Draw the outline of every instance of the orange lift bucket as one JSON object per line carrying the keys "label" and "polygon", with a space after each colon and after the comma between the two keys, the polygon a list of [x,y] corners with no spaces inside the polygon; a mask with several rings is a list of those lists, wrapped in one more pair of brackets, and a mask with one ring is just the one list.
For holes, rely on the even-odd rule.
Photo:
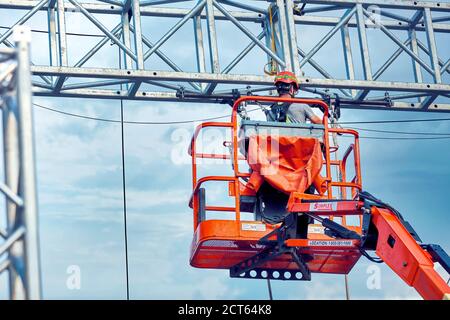
{"label": "orange lift bucket", "polygon": [[[254,278],[264,278],[286,280],[310,280],[310,272],[344,274],[349,272],[361,256],[356,239],[336,239],[331,235],[327,235],[323,226],[309,222],[307,212],[317,212],[317,208],[324,210],[322,217],[332,220],[339,218],[342,226],[350,228],[357,234],[361,234],[361,226],[346,226],[346,216],[354,215],[361,221],[356,201],[337,199],[332,192],[336,187],[344,197],[349,188],[353,197],[361,187],[359,157],[358,134],[352,130],[328,128],[328,107],[323,101],[314,99],[292,99],[254,96],[239,98],[234,105],[230,122],[209,122],[201,124],[195,131],[189,151],[192,157],[193,189],[190,205],[194,211],[194,234],[191,250],[191,265],[198,268],[229,269],[231,277]],[[320,105],[324,113],[322,125],[308,124],[290,124],[274,122],[243,120],[238,124],[237,108],[246,101],[304,103],[311,105]],[[258,202],[256,195],[263,181],[268,181],[279,190],[284,193],[286,218],[281,223],[268,223],[259,217],[249,221],[241,220],[241,212],[257,211]],[[230,145],[231,152],[227,154],[207,154],[197,151],[196,140],[202,130],[210,127],[230,129],[232,138]],[[229,196],[234,198],[234,207],[212,206],[206,204],[206,189],[203,185],[208,182],[229,182]],[[197,162],[198,158],[217,159],[228,159],[233,168],[234,176],[211,176],[197,177]],[[277,174],[265,175],[275,160],[271,154],[265,154],[265,159],[252,160],[251,150],[258,147],[250,144],[263,136],[263,141],[267,141],[267,131],[269,137],[277,141],[278,151]],[[330,136],[336,133],[344,134],[353,136],[354,140],[341,160],[330,160]],[[206,213],[210,211],[228,212],[235,217],[231,220],[206,220]],[[350,153],[353,153],[355,177],[348,182],[345,181],[345,170]],[[331,173],[332,166],[340,171],[341,181],[333,181]],[[316,186],[317,194],[306,194],[301,192],[312,183]],[[244,160],[251,167],[251,172],[240,172],[239,166]],[[277,132],[272,137],[270,132]],[[310,201],[321,201],[314,204]],[[298,227],[291,226],[298,223]],[[288,228],[287,221],[291,224]]]}

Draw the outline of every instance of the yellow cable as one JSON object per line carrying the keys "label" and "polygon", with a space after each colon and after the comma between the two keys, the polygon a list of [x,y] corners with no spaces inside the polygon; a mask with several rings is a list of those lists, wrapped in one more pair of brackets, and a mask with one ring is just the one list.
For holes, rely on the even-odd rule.
{"label": "yellow cable", "polygon": [[[264,66],[264,73],[271,76],[276,75],[278,68],[278,64],[271,58],[269,62]],[[269,12],[269,21],[271,29],[271,39],[272,51],[274,52],[276,51],[275,36],[274,31],[273,20],[272,5],[270,5],[268,10]],[[270,70],[268,70],[267,66],[269,66],[270,64]]]}

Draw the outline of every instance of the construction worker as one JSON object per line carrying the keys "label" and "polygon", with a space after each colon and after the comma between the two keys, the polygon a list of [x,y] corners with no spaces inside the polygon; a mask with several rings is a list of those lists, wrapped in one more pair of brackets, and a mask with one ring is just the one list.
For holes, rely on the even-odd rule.
{"label": "construction worker", "polygon": [[[315,115],[311,107],[306,104],[292,103],[277,103],[272,105],[270,109],[266,111],[266,116],[268,121],[272,121],[296,123],[304,123],[308,120],[315,124],[319,124],[322,123],[321,119]],[[299,82],[294,73],[287,71],[283,71],[278,73],[275,77],[274,83],[277,89],[279,96],[283,98],[294,98],[299,89]]]}
{"label": "construction worker", "polygon": [[[315,114],[310,106],[306,104],[296,103],[275,103],[269,109],[265,111],[266,115],[268,121],[272,121],[292,123],[306,123],[308,120],[315,124],[321,124],[322,120]],[[287,71],[281,71],[275,76],[274,83],[281,98],[294,98],[299,89],[299,82],[294,73]],[[287,202],[286,197],[265,182],[260,193],[264,202],[265,202],[268,210],[267,211],[273,214],[274,212],[279,213],[283,203]],[[304,193],[315,194],[315,188],[312,184]]]}

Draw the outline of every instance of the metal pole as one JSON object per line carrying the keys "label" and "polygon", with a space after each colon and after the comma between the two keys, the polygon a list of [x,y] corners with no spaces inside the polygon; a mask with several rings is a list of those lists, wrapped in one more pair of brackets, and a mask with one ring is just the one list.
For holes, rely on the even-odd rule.
{"label": "metal pole", "polygon": [[297,51],[298,46],[297,39],[297,35],[295,22],[293,13],[294,11],[294,1],[286,0],[286,12],[287,24],[289,31],[289,35],[290,39],[289,40],[291,53],[292,65],[294,72],[299,76],[301,76],[300,62]]}
{"label": "metal pole", "polygon": [[141,18],[140,13],[140,5],[138,0],[132,0],[133,24],[134,22],[134,39],[136,55],[136,68],[139,69],[144,69],[143,47],[142,38]]}
{"label": "metal pole", "polygon": [[[356,79],[355,78],[355,74],[353,61],[353,57],[351,45],[350,35],[348,25],[344,25],[341,30],[342,43],[343,47],[345,65],[347,77],[347,79],[352,80]],[[351,90],[351,95],[353,96],[357,95],[355,90]]]}
{"label": "metal pole", "polygon": [[[409,29],[408,34],[411,41],[410,43],[410,47],[414,54],[418,55],[419,56],[417,37],[415,26],[413,26]],[[411,58],[414,75],[414,80],[415,78],[416,83],[422,83],[423,81],[421,66],[418,64],[419,63],[412,58]],[[419,98],[418,100],[420,103],[423,99]]]}
{"label": "metal pole", "polygon": [[365,23],[364,19],[363,8],[361,4],[356,4],[356,9],[357,25],[359,38],[359,42],[361,54],[363,62],[362,64],[364,73],[364,80],[372,80],[371,61],[370,63],[369,49],[367,39]]}
{"label": "metal pole", "polygon": [[[284,69],[288,71],[295,72],[295,70],[293,70],[291,54],[290,42],[286,15],[286,9],[284,0],[276,0],[278,18],[279,30],[282,47],[283,58],[285,63],[285,67]],[[295,56],[297,57],[296,51]]]}
{"label": "metal pole", "polygon": [[[194,32],[195,41],[196,55],[197,68],[197,72],[202,73],[206,72],[206,63],[204,46],[203,37],[202,23],[200,14],[199,14],[195,16],[194,16],[193,20]],[[202,83],[201,82],[200,86],[202,92],[206,87],[207,86]]]}
{"label": "metal pole", "polygon": [[68,66],[67,45],[66,28],[65,9],[64,0],[57,0],[57,4],[58,24],[58,34],[59,46],[60,66]]}
{"label": "metal pole", "polygon": [[17,70],[17,92],[19,128],[19,157],[20,165],[19,188],[19,193],[24,202],[24,206],[20,210],[22,223],[26,230],[24,237],[25,246],[24,259],[24,285],[26,289],[26,298],[35,300],[41,298],[40,258],[39,253],[38,218],[37,198],[35,164],[35,156],[33,130],[32,103],[32,95],[29,45],[31,41],[31,33],[30,29],[20,27],[16,29],[14,34],[17,50],[18,67]]}
{"label": "metal pole", "polygon": [[[19,152],[18,129],[18,121],[17,106],[13,96],[8,96],[3,106],[3,138],[5,182],[12,192],[18,195],[19,189]],[[20,262],[24,251],[24,245],[22,240],[18,240],[9,249],[8,260],[12,262],[8,265],[9,289],[9,295],[10,299],[25,299],[24,293],[25,289],[18,273],[16,269],[20,270],[16,263]],[[12,201],[6,201],[7,227],[8,234],[13,231],[18,223],[18,212],[17,207]]]}
{"label": "metal pole", "polygon": [[58,65],[57,50],[57,43],[56,20],[56,9],[55,11],[56,0],[52,0],[49,2],[48,13],[47,11],[48,19],[48,28],[49,34],[48,32],[49,42],[49,63],[52,67]]}
{"label": "metal pole", "polygon": [[[368,42],[366,31],[366,25],[364,17],[364,12],[363,14],[364,9],[362,4],[357,3],[356,6],[356,17],[358,33],[359,41],[360,51],[362,62],[363,71],[365,80],[371,81],[373,80],[371,63]],[[368,94],[370,90],[363,90],[356,94],[355,100],[363,100]]]}
{"label": "metal pole", "polygon": [[435,83],[441,83],[442,81],[439,65],[437,49],[433,28],[433,23],[431,14],[431,10],[428,8],[424,8],[424,19],[426,30],[428,44],[429,50],[429,54],[432,66]]}
{"label": "metal pole", "polygon": [[209,44],[210,53],[211,73],[220,73],[219,55],[217,41],[216,29],[214,11],[213,0],[207,0],[206,3],[207,28]]}
{"label": "metal pole", "polygon": [[[64,0],[57,0],[57,6],[58,28],[58,33],[59,55],[59,66],[68,66],[67,42],[66,29],[65,9]],[[54,91],[59,92],[64,84],[66,77],[62,76],[58,77],[54,86]]]}
{"label": "metal pole", "polygon": [[[130,17],[130,1],[132,0],[128,0],[128,1],[124,6],[123,11],[121,17],[122,31],[122,35],[123,41],[125,46],[131,48]],[[122,56],[124,61],[123,65],[123,69],[132,69],[133,65],[133,61],[131,57],[128,55],[124,53]],[[113,29],[112,32],[115,36],[116,35],[116,31],[115,33]]]}

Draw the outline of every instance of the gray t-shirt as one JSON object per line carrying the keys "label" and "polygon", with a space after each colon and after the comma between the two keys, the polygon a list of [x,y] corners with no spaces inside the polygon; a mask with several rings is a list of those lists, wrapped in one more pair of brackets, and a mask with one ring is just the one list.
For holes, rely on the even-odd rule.
{"label": "gray t-shirt", "polygon": [[314,117],[317,117],[314,113],[311,107],[306,104],[294,103],[289,106],[289,107],[286,113],[287,117],[287,122],[296,123],[305,123],[308,118],[311,122]]}

